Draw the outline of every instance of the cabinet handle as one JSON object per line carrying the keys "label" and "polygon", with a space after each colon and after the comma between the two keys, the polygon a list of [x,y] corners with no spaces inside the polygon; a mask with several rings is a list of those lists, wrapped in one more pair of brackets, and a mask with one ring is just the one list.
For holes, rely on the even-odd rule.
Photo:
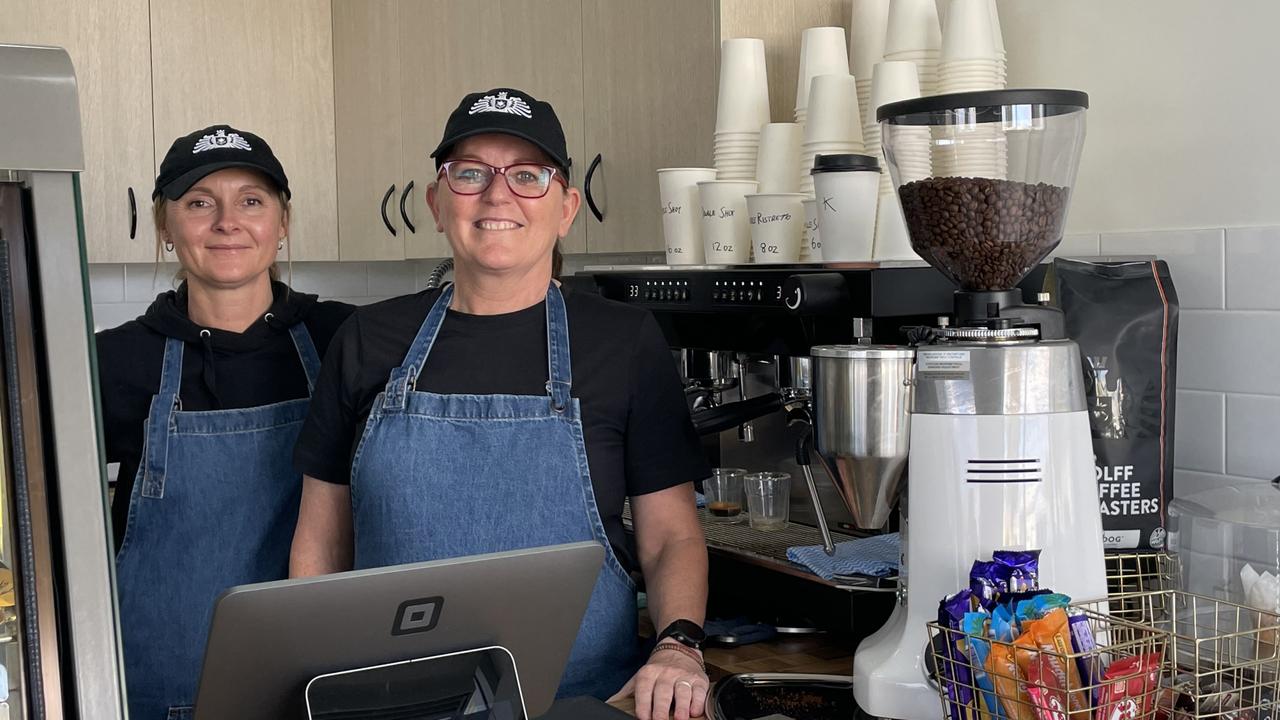
{"label": "cabinet handle", "polygon": [[380,211],[382,220],[387,229],[394,237],[398,234],[387,214],[387,205],[395,190],[395,185],[392,184],[382,198]]}
{"label": "cabinet handle", "polygon": [[406,207],[406,202],[414,186],[414,181],[411,180],[404,188],[399,203],[400,214],[406,226],[410,232],[416,234],[416,229],[414,225],[407,216]]}
{"label": "cabinet handle", "polygon": [[130,186],[128,189],[128,196],[130,207],[130,226],[129,237],[131,241],[136,238],[137,222],[137,207],[134,189]]}
{"label": "cabinet handle", "polygon": [[604,216],[598,207],[592,195],[591,189],[591,185],[593,178],[595,172],[602,162],[602,155],[598,153],[595,157],[588,170],[584,180],[584,191],[588,206],[598,222],[603,222]]}

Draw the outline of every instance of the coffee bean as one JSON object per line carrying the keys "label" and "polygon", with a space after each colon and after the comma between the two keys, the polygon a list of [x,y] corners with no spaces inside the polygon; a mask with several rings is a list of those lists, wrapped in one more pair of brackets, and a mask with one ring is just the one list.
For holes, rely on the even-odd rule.
{"label": "coffee bean", "polygon": [[1070,190],[1059,186],[982,178],[938,177],[912,182],[900,187],[899,194],[914,250],[966,291],[1011,289],[1060,243]]}

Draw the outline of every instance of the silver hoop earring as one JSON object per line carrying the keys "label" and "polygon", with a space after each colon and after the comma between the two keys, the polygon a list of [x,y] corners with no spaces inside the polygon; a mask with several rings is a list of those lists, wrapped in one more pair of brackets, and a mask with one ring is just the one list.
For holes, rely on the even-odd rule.
{"label": "silver hoop earring", "polygon": [[283,250],[285,245],[284,241],[280,241],[278,244],[278,251],[282,251]]}
{"label": "silver hoop earring", "polygon": [[164,247],[167,252],[173,252],[175,245],[170,241],[164,241]]}

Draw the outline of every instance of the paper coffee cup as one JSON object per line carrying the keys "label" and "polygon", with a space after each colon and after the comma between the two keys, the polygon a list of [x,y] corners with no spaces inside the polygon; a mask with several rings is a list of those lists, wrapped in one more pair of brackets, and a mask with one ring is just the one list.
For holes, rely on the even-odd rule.
{"label": "paper coffee cup", "polygon": [[880,181],[878,164],[875,158],[864,154],[820,156],[815,163],[813,174],[822,241],[823,262],[861,262],[871,260]]}
{"label": "paper coffee cup", "polygon": [[804,211],[802,202],[807,196],[797,193],[747,194],[748,219],[755,264],[796,263],[800,261],[801,242],[804,226]]}
{"label": "paper coffee cup", "polygon": [[712,168],[666,168],[658,170],[660,200],[667,264],[672,265],[701,264],[705,262],[701,233],[701,207],[698,195],[697,182],[716,180],[716,170]]}
{"label": "paper coffee cup", "polygon": [[802,201],[805,217],[805,221],[802,235],[801,256],[801,262],[819,263],[824,261],[819,225],[817,202],[816,198],[808,197]]}
{"label": "paper coffee cup", "polygon": [[750,236],[746,195],[755,193],[758,185],[755,181],[737,180],[716,180],[698,183],[701,212],[702,232],[705,262],[709,264],[746,264],[750,257]]}

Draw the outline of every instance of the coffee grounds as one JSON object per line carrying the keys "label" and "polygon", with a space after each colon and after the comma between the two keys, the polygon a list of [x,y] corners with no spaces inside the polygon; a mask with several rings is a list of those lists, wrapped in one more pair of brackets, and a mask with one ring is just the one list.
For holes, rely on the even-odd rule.
{"label": "coffee grounds", "polygon": [[966,291],[1011,289],[1060,242],[1070,192],[1069,188],[1040,183],[1035,185],[998,179],[958,177],[937,177],[911,182],[900,187],[899,194],[913,249]]}

